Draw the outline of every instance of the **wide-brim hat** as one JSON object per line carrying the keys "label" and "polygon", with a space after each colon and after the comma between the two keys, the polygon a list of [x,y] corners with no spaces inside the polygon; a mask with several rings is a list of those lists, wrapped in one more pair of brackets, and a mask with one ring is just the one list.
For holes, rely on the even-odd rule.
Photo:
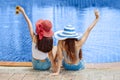
{"label": "wide-brim hat", "polygon": [[39,36],[39,33],[41,36],[41,34],[45,37],[52,37],[54,33],[53,33],[52,29],[52,25],[51,21],[47,20],[43,20],[41,19],[37,21],[36,24],[36,32]]}
{"label": "wide-brim hat", "polygon": [[61,30],[54,33],[55,38],[59,40],[64,40],[70,38],[74,38],[78,40],[81,39],[82,35],[81,33],[77,33],[75,30],[75,28],[71,25],[67,25],[69,26],[64,27],[64,30]]}

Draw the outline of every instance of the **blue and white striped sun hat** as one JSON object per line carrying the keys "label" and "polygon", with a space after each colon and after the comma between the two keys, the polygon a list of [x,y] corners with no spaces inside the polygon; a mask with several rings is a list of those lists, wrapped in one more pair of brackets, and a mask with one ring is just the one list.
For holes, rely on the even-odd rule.
{"label": "blue and white striped sun hat", "polygon": [[67,25],[69,26],[64,27],[64,30],[61,30],[54,33],[55,38],[59,40],[64,40],[68,38],[75,38],[79,40],[82,36],[82,34],[80,34],[76,33],[75,28],[71,25]]}

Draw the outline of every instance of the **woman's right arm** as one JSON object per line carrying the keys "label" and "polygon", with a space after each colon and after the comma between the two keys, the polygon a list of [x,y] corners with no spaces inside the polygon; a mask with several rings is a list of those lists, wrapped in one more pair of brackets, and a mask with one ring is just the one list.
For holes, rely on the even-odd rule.
{"label": "woman's right arm", "polygon": [[35,34],[33,30],[31,21],[30,20],[26,14],[24,10],[21,6],[17,6],[16,9],[16,11],[19,11],[17,13],[21,12],[22,13],[24,17],[27,22],[30,33],[32,39],[32,41],[35,36]]}
{"label": "woman's right arm", "polygon": [[80,48],[81,48],[83,44],[84,44],[87,39],[89,35],[89,34],[94,27],[98,21],[99,19],[99,14],[97,10],[95,10],[95,14],[96,18],[93,22],[88,28],[85,32],[82,37],[78,42]]}

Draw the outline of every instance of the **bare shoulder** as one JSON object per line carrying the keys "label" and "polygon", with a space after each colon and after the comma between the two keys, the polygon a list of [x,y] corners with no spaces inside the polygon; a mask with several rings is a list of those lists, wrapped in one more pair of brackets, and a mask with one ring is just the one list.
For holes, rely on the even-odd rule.
{"label": "bare shoulder", "polygon": [[63,42],[64,41],[60,40],[58,42],[58,46],[62,46]]}
{"label": "bare shoulder", "polygon": [[59,40],[58,43],[60,44],[64,41],[61,40]]}
{"label": "bare shoulder", "polygon": [[75,41],[76,49],[78,49],[82,47],[82,44],[80,40],[79,41]]}
{"label": "bare shoulder", "polygon": [[64,41],[63,40],[59,40],[58,43],[58,47],[62,49],[64,48]]}
{"label": "bare shoulder", "polygon": [[64,46],[65,42],[66,41],[61,40],[57,43],[61,46]]}

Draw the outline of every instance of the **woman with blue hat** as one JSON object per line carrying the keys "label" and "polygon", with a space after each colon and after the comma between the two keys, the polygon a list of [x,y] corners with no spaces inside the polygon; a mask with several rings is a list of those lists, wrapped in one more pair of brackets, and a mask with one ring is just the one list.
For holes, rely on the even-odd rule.
{"label": "woman with blue hat", "polygon": [[88,37],[90,33],[90,32],[94,27],[96,23],[97,23],[99,19],[99,15],[98,11],[95,10],[95,15],[96,17],[92,24],[90,25],[83,35],[76,33],[75,28],[73,26],[69,25],[63,28],[65,29],[60,31],[55,32],[54,37],[55,35],[55,38],[59,40],[58,43],[56,55],[55,59],[56,65],[52,67],[57,67],[56,72],[51,75],[59,75],[61,65],[65,68],[63,69],[70,70],[81,70],[85,68],[85,67],[82,57],[82,53],[81,48],[83,44],[84,44]]}

